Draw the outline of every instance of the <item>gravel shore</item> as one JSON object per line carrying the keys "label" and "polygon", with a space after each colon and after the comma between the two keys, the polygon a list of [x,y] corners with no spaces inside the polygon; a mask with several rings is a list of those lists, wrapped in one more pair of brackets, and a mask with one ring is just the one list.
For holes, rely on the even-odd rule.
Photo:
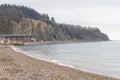
{"label": "gravel shore", "polygon": [[36,59],[25,55],[21,53],[16,52],[13,50],[8,46],[6,46],[0,45],[0,80],[119,80],[117,79],[111,78],[95,74],[82,71],[67,67],[63,66],[62,66],[48,62]]}

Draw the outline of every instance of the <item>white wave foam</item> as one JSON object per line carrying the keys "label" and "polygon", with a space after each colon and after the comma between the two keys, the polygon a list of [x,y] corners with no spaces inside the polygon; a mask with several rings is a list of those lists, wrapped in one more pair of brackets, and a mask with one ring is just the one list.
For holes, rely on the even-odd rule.
{"label": "white wave foam", "polygon": [[32,52],[37,53],[42,53],[44,51],[26,51],[29,52],[31,52],[34,53]]}
{"label": "white wave foam", "polygon": [[61,62],[59,61],[61,60],[57,60],[56,59],[52,60],[53,63],[63,66],[72,67],[70,68],[75,68],[76,69],[74,66],[66,64],[64,64]]}
{"label": "white wave foam", "polygon": [[23,53],[26,54],[26,52],[23,52],[25,51],[13,45],[10,47],[17,52]]}
{"label": "white wave foam", "polygon": [[52,62],[57,64],[62,65],[64,66],[65,65],[58,60],[54,60],[56,59],[52,60]]}

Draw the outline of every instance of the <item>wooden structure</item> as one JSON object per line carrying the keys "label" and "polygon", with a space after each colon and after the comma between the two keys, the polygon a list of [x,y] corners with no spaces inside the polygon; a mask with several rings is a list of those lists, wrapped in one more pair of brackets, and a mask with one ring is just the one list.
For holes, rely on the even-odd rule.
{"label": "wooden structure", "polygon": [[9,44],[20,45],[25,43],[23,42],[27,42],[31,41],[31,36],[19,35],[3,35],[5,36],[1,36],[5,39],[2,41],[2,44]]}

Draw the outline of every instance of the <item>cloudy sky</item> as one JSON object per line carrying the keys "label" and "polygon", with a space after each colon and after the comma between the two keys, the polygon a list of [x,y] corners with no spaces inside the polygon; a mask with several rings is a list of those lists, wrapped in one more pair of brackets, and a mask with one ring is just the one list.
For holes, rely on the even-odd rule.
{"label": "cloudy sky", "polygon": [[47,13],[50,17],[54,17],[57,22],[64,23],[74,24],[78,25],[78,24],[83,26],[87,26],[96,27],[100,28],[101,31],[107,34],[111,38],[109,39],[116,40],[120,40],[120,0],[0,0],[0,4],[8,3],[11,4],[24,5],[34,9],[41,13]]}

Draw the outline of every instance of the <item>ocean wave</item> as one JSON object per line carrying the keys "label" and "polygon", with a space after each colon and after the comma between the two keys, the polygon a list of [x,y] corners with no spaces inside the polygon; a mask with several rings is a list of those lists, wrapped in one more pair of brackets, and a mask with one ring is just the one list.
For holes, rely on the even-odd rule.
{"label": "ocean wave", "polygon": [[29,52],[38,53],[42,53],[44,51],[26,51]]}
{"label": "ocean wave", "polygon": [[25,51],[13,45],[11,46],[10,46],[14,51],[19,52],[25,54],[27,54]]}
{"label": "ocean wave", "polygon": [[56,59],[52,60],[52,62],[60,65],[65,65],[62,63],[58,60],[54,60]]}
{"label": "ocean wave", "polygon": [[60,60],[53,59],[52,62],[59,65],[64,66],[65,66],[77,69],[75,66],[62,63]]}

